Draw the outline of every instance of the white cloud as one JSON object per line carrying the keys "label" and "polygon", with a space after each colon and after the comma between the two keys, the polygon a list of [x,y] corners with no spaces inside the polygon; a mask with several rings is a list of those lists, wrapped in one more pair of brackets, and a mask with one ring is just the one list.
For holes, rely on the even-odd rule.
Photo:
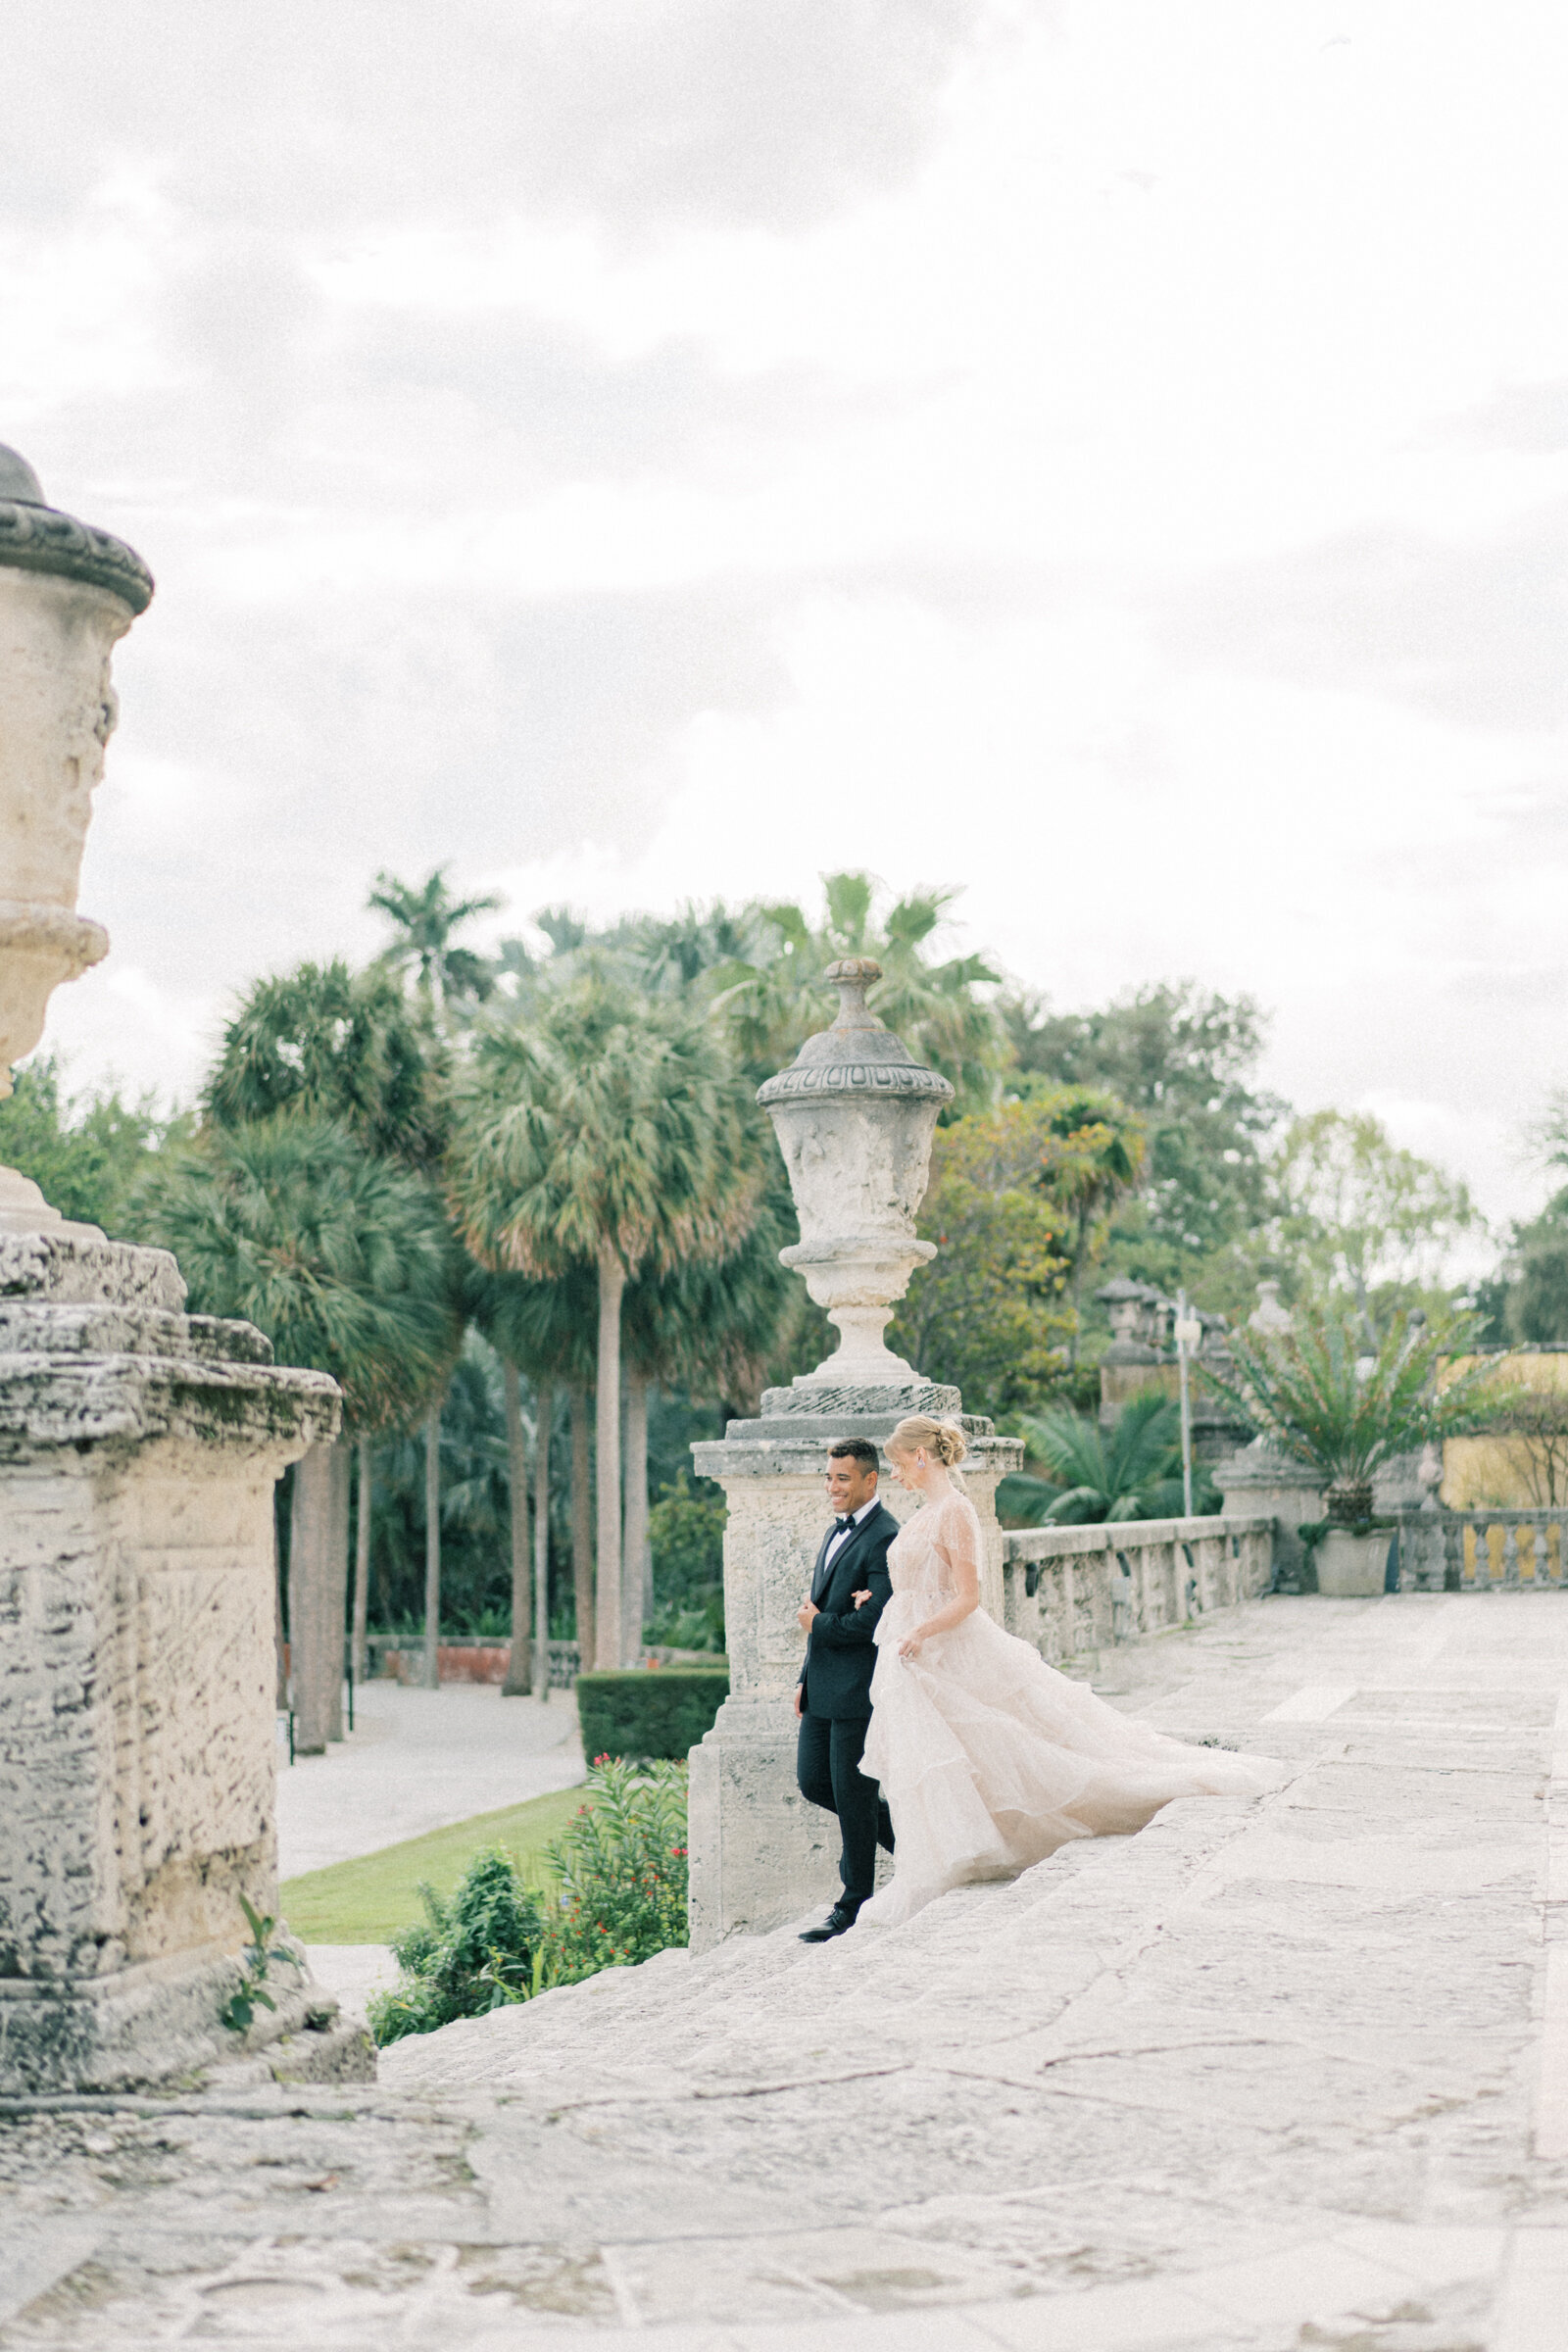
{"label": "white cloud", "polygon": [[1536,1195],[1507,1139],[1563,1067],[1561,588],[1568,531],[1568,322],[1551,300],[1568,167],[1559,121],[1568,20],[1542,0],[1482,19],[1456,1],[1207,0],[884,0],[738,12],[722,0],[564,0],[277,7],[262,36],[187,0],[60,10],[18,0],[15,74],[39,95],[0,167],[4,416],[56,497],[142,547],[161,592],[118,659],[124,712],[84,870],[82,907],[111,924],[115,958],[57,1000],[53,1033],[92,1067],[189,1089],[231,993],[259,970],[373,942],[364,892],[378,866],[505,882],[516,909],[567,898],[598,913],[713,894],[808,891],[834,864],[962,886],[967,937],[1065,1003],[1186,972],[1277,1008],[1269,1077],[1301,1102],[1380,1104],[1402,1141],[1432,1136],[1502,1210]]}

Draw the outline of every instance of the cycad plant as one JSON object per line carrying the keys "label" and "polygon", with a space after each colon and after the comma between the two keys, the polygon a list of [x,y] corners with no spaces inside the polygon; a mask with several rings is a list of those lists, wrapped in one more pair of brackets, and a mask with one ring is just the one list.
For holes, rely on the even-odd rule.
{"label": "cycad plant", "polygon": [[[1008,1497],[1018,1507],[1033,1499],[1043,1506],[1040,1524],[1087,1524],[1181,1516],[1184,1505],[1178,1407],[1160,1394],[1147,1394],[1130,1399],[1108,1432],[1095,1421],[1064,1408],[1018,1420],[1032,1456],[1044,1462],[1053,1475],[1050,1482],[1015,1476],[1007,1481]],[[1200,1509],[1207,1505],[1206,1482]]]}
{"label": "cycad plant", "polygon": [[1476,1362],[1437,1385],[1444,1359],[1464,1353],[1470,1335],[1462,1322],[1431,1327],[1419,1314],[1394,1319],[1372,1357],[1364,1352],[1359,1315],[1323,1309],[1297,1311],[1294,1330],[1272,1339],[1238,1331],[1227,1342],[1237,1369],[1230,1379],[1200,1360],[1199,1376],[1285,1455],[1311,1468],[1324,1483],[1326,1515],[1334,1526],[1363,1526],[1371,1518],[1373,1478],[1383,1464],[1423,1446],[1482,1429],[1506,1412],[1513,1393],[1499,1385],[1496,1362]]}

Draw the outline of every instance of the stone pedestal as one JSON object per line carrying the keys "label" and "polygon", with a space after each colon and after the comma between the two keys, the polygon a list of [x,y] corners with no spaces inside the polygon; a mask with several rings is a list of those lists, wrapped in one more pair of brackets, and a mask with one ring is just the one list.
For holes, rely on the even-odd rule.
{"label": "stone pedestal", "polygon": [[[860,1437],[882,1446],[900,1420],[914,1411],[961,1421],[971,1449],[961,1471],[986,1538],[981,1603],[1003,1620],[1003,1534],[994,1511],[997,1483],[1022,1463],[1021,1442],[995,1437],[989,1420],[962,1416],[958,1390],[917,1380],[907,1384],[858,1388],[810,1383],[764,1392],[760,1419],[730,1423],[725,1439],[694,1446],[697,1472],[721,1483],[726,1495],[725,1602],[731,1690],[711,1729],[690,1757],[690,1925],[693,1949],[706,1949],[732,1933],[762,1933],[834,1898],[839,1888],[837,1825],[832,1816],[801,1799],[796,1786],[794,1695],[806,1644],[797,1618],[830,1513],[825,1494],[826,1446],[839,1438]],[[883,1452],[880,1499],[903,1520],[918,1501],[897,1484]]]}
{"label": "stone pedestal", "polygon": [[[336,1428],[337,1389],[323,1374],[273,1367],[269,1343],[250,1326],[183,1315],[184,1286],[170,1255],[47,1229],[0,1235],[0,2075],[5,2094],[105,2089],[168,2079],[237,2049],[218,2013],[240,1977],[234,1956],[248,1936],[238,1897],[275,1912],[272,1488],[283,1466]],[[270,2034],[296,2026],[322,2004],[300,1978],[280,1988]]]}
{"label": "stone pedestal", "polygon": [[1305,1465],[1290,1460],[1261,1438],[1214,1465],[1212,1474],[1227,1515],[1265,1515],[1274,1518],[1275,1580],[1295,1586],[1308,1570],[1307,1551],[1297,1531],[1300,1526],[1321,1520],[1325,1514],[1324,1492]]}

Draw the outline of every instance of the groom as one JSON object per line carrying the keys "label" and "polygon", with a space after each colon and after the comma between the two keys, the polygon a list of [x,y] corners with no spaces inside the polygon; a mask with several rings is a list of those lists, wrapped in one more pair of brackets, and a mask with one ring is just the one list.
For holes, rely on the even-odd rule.
{"label": "groom", "polygon": [[[897,1518],[877,1499],[878,1458],[874,1445],[853,1438],[829,1446],[827,1494],[837,1515],[818,1551],[809,1595],[798,1614],[808,1641],[795,1703],[800,1722],[797,1782],[806,1799],[838,1815],[842,1835],[841,1875],[844,1890],[826,1922],[806,1932],[800,1940],[819,1944],[846,1933],[873,1891],[876,1844],[894,1848],[891,1818],[876,1784],[858,1769],[872,1713],[870,1687],[876,1654],[872,1636],[892,1590],[885,1556],[900,1528]],[[870,1593],[858,1607],[854,1595]]]}

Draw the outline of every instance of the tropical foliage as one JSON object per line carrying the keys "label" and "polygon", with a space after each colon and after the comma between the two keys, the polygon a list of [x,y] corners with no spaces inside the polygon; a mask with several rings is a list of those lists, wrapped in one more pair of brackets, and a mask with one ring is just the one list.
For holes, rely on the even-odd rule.
{"label": "tropical foliage", "polygon": [[129,1203],[139,1184],[167,1152],[186,1143],[195,1125],[189,1114],[163,1115],[150,1095],[128,1103],[116,1086],[71,1099],[64,1094],[61,1067],[53,1056],[39,1055],[17,1071],[13,1096],[0,1102],[0,1164],[15,1166],[40,1186],[47,1200],[69,1219],[97,1225],[113,1238],[125,1231]]}
{"label": "tropical foliage", "polygon": [[723,1540],[726,1512],[722,1492],[704,1481],[695,1487],[683,1468],[653,1507],[650,1516],[655,1606],[648,1630],[650,1640],[673,1647],[721,1651],[724,1644],[723,1585]]}
{"label": "tropical foliage", "polygon": [[1281,1451],[1313,1470],[1325,1485],[1327,1516],[1336,1524],[1360,1525],[1370,1518],[1373,1475],[1383,1464],[1424,1446],[1486,1428],[1505,1413],[1515,1398],[1500,1382],[1496,1362],[1483,1359],[1454,1368],[1451,1358],[1464,1355],[1471,1330],[1461,1322],[1433,1327],[1418,1313],[1391,1322],[1374,1353],[1367,1352],[1359,1317],[1331,1309],[1298,1311],[1293,1331],[1268,1340],[1244,1332],[1233,1335],[1234,1378],[1200,1364],[1200,1378]]}
{"label": "tropical foliage", "polygon": [[544,1921],[540,1896],[523,1885],[514,1859],[496,1846],[473,1857],[453,1896],[443,1899],[426,1884],[418,1888],[426,1918],[391,1940],[402,1978],[396,1989],[371,1995],[368,2013],[373,2036],[379,2046],[526,1998],[535,1988],[542,1959]]}
{"label": "tropical foliage", "polygon": [[328,1371],[342,1386],[350,1426],[376,1429],[414,1415],[456,1355],[460,1340],[450,1229],[428,1182],[401,1166],[366,1153],[342,1126],[331,1121],[281,1117],[205,1132],[200,1144],[147,1179],[138,1198],[137,1230],[177,1254],[195,1311],[252,1321],[269,1336],[279,1361]]}
{"label": "tropical foliage", "polygon": [[235,1127],[285,1112],[339,1120],[373,1152],[423,1168],[438,1160],[445,1140],[444,1058],[416,1007],[409,1006],[390,973],[377,967],[355,973],[340,959],[321,965],[304,962],[289,973],[259,981],[247,992],[225,1035],[204,1094],[205,1116],[218,1127]]}
{"label": "tropical foliage", "polygon": [[[1086,1524],[1182,1516],[1184,1507],[1179,1410],[1174,1402],[1160,1394],[1146,1394],[1130,1399],[1109,1431],[1092,1417],[1057,1408],[1037,1416],[1021,1415],[1017,1425],[1032,1457],[1046,1468],[1045,1480],[1016,1474],[1003,1483],[998,1504],[1009,1519],[1034,1524]],[[1196,1467],[1194,1504],[1199,1513],[1217,1508],[1217,1498],[1200,1465]]]}
{"label": "tropical foliage", "polygon": [[785,1065],[810,1034],[825,1026],[834,1008],[833,992],[823,977],[828,966],[845,957],[872,957],[884,973],[867,998],[869,1005],[918,1058],[941,1070],[956,1086],[960,1110],[994,1101],[1000,1070],[1007,1057],[1004,1032],[989,1002],[974,992],[1002,977],[978,955],[929,961],[928,951],[936,934],[950,921],[956,891],[940,889],[920,890],[878,910],[876,885],[866,872],[849,871],[824,876],[825,914],[815,926],[798,903],[761,903],[751,911],[751,954],[734,956],[711,973],[748,1068],[760,1079]]}
{"label": "tropical foliage", "polygon": [[[554,1630],[596,1645],[594,1490],[606,1626],[620,1662],[646,1626],[679,1647],[722,1641],[716,1502],[682,1478],[686,1446],[828,1351],[832,1335],[777,1255],[797,1231],[782,1163],[752,1092],[832,1015],[825,969],[844,955],[873,955],[885,971],[872,1002],[912,1050],[952,1077],[959,1095],[939,1135],[920,1228],[941,1253],[914,1277],[890,1336],[925,1371],[960,1383],[970,1409],[1036,1417],[1094,1396],[1107,1326],[1095,1292],[1121,1273],[1245,1320],[1260,1274],[1277,1278],[1290,1304],[1354,1312],[1361,1353],[1412,1303],[1439,1314],[1485,1233],[1461,1185],[1399,1148],[1364,1113],[1293,1119],[1256,1077],[1264,1025],[1256,1004],[1173,982],[1073,1013],[1017,993],[956,939],[954,893],[933,889],[893,896],[860,870],[825,874],[820,902],[715,903],[596,926],[564,906],[539,910],[523,937],[476,946],[492,897],[459,892],[443,868],[413,881],[382,873],[371,898],[387,942],[368,969],[328,960],[259,979],[236,1007],[194,1116],[173,1120],[114,1091],[69,1102],[54,1064],[35,1059],[0,1112],[0,1150],[69,1214],[179,1248],[196,1303],[260,1320],[281,1356],[340,1371],[356,1431],[377,1622],[410,1632],[426,1606],[418,1554],[436,1529],[452,1626],[504,1634],[534,1578]],[[1568,1189],[1525,1225],[1482,1297],[1492,1339],[1568,1339]],[[1115,1501],[1158,1486],[1108,1465],[1060,1475],[1037,1454],[1032,1512],[1082,1487]],[[1568,1104],[1540,1139],[1547,1164],[1568,1166]],[[599,1389],[598,1441],[576,1400]]]}
{"label": "tropical foliage", "polygon": [[453,943],[455,932],[476,916],[499,909],[503,902],[489,895],[454,900],[447,888],[444,868],[435,869],[420,886],[411,886],[384,871],[378,876],[368,905],[390,919],[394,937],[379,960],[388,971],[411,974],[416,994],[440,1027],[447,1028],[455,1014],[468,1013],[491,995],[496,983],[496,969],[483,956]]}
{"label": "tropical foliage", "polygon": [[938,1246],[937,1257],[915,1271],[890,1332],[892,1344],[918,1365],[940,1364],[976,1411],[1003,1415],[1039,1402],[1059,1384],[1073,1349],[1078,1325],[1071,1292],[1101,1245],[1111,1207],[1138,1176],[1144,1154],[1141,1128],[1122,1107],[1099,1092],[1035,1084],[1026,1100],[1012,1099],[938,1131],[919,1232]]}
{"label": "tropical foliage", "polygon": [[632,1965],[687,1940],[686,1776],[683,1764],[665,1761],[639,1768],[619,1759],[600,1755],[590,1769],[584,1806],[546,1855],[556,1884],[546,1914],[543,1980],[551,1984],[577,1982],[605,1967]]}
{"label": "tropical foliage", "polygon": [[588,1266],[598,1277],[598,1485],[596,1662],[606,1668],[625,1663],[621,1575],[620,1424],[621,1314],[626,1283],[644,1269],[668,1277],[685,1261],[721,1258],[737,1247],[752,1221],[763,1186],[755,1124],[720,1032],[682,1005],[642,999],[598,971],[539,1004],[531,1020],[493,1025],[479,1035],[465,1078],[448,1166],[449,1194],[466,1242],[481,1264],[548,1281]]}
{"label": "tropical foliage", "polygon": [[[1142,1121],[1148,1157],[1139,1190],[1126,1200],[1106,1240],[1105,1270],[1155,1283],[1172,1296],[1178,1286],[1221,1308],[1246,1307],[1256,1273],[1250,1261],[1233,1269],[1234,1258],[1268,1212],[1272,1195],[1267,1153],[1288,1108],[1251,1077],[1264,1043],[1264,1018],[1252,998],[1226,998],[1187,982],[1143,988],[1100,1009],[1053,1014],[1036,998],[1012,997],[1004,1007],[1019,1072],[1040,1072],[1057,1083],[1103,1090]],[[1230,1297],[1212,1297],[1202,1283],[1230,1273]]]}

